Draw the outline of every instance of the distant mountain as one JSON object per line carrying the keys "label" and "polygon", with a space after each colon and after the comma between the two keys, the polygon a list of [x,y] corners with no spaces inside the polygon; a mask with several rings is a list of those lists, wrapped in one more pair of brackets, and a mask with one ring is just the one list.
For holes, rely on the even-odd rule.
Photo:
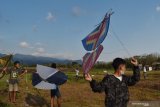
{"label": "distant mountain", "polygon": [[[16,61],[17,60],[24,64],[30,65],[41,64],[47,64],[55,62],[55,63],[62,64],[71,64],[73,62],[77,62],[78,64],[82,64],[82,61],[80,60],[76,60],[62,59],[58,58],[46,57],[39,56],[27,55],[19,54],[15,54],[13,57],[13,61]],[[5,56],[5,54],[1,54],[0,52],[0,57]]]}

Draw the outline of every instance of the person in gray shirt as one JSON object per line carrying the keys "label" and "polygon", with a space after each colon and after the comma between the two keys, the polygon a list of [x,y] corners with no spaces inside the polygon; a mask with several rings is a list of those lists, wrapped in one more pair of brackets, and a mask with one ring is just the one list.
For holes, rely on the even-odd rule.
{"label": "person in gray shirt", "polygon": [[16,92],[18,92],[18,88],[19,78],[21,76],[28,71],[26,70],[22,68],[21,69],[20,62],[19,61],[15,61],[14,64],[15,65],[7,70],[7,68],[3,69],[6,70],[9,75],[9,98],[10,102],[15,103],[16,101]]}

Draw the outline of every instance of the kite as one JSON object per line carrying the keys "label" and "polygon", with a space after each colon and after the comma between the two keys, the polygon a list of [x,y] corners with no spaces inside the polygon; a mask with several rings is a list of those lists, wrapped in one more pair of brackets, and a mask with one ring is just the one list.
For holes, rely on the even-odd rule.
{"label": "kite", "polygon": [[14,55],[7,55],[0,58],[0,65],[3,65],[4,67],[8,66],[8,65],[11,60],[13,56]]}
{"label": "kite", "polygon": [[86,37],[82,40],[82,43],[86,51],[90,51],[94,50],[103,42],[107,35],[109,27],[110,21],[110,17],[112,13],[107,13],[104,18],[103,20],[96,29],[95,29]]}
{"label": "kite", "polygon": [[87,74],[92,67],[93,67],[97,60],[103,50],[103,46],[101,45],[104,40],[106,37],[109,29],[110,21],[110,16],[114,13],[111,11],[109,11],[105,16],[101,23],[86,37],[82,40],[82,42],[83,46],[86,51],[92,51],[92,53],[86,53],[84,57],[83,58],[83,62],[82,67],[84,74]]}
{"label": "kite", "polygon": [[56,89],[57,85],[61,85],[65,83],[66,82],[68,78],[64,73],[59,71],[56,69],[40,65],[37,65],[37,72],[35,73],[33,73],[32,78],[32,84],[35,88],[42,89],[47,89],[45,90],[49,89],[47,90],[52,89]]}
{"label": "kite", "polygon": [[89,71],[94,65],[100,55],[103,50],[103,46],[101,45],[96,49],[96,51],[91,52],[93,53],[86,53],[83,58],[83,63],[82,67],[85,74],[87,74]]}
{"label": "kite", "polygon": [[[0,65],[4,66],[2,67],[4,68],[8,66],[11,61],[11,60],[13,56],[14,55],[7,55],[5,56],[0,58]],[[3,70],[0,74],[0,79],[4,77],[5,73]]]}
{"label": "kite", "polygon": [[45,89],[45,90],[49,89],[47,90],[52,89],[56,89],[56,85],[54,84],[49,83],[42,79],[39,75],[40,74],[34,73],[32,75],[32,84],[35,88],[40,89]]}

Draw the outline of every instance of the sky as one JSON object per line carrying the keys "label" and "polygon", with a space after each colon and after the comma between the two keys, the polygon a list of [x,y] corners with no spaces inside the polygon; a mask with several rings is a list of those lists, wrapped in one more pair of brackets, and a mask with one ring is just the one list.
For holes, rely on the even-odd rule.
{"label": "sky", "polygon": [[[107,62],[112,60],[116,57],[120,57],[124,58],[132,56],[153,53],[160,53],[160,0],[0,0],[0,53],[17,53],[29,55],[42,56],[52,57],[56,58],[77,59],[81,59],[86,52],[82,45],[81,40],[89,34],[103,18],[106,13],[109,9],[113,9],[114,13],[111,17],[109,32],[105,40],[102,44],[104,47],[104,49],[98,60]],[[129,56],[122,46],[116,38],[115,35],[117,35],[123,43],[125,47],[129,51],[130,55]]]}

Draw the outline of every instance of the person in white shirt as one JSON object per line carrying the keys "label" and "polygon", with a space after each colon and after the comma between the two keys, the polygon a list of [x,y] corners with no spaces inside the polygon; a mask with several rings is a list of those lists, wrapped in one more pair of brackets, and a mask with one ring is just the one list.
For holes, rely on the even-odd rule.
{"label": "person in white shirt", "polygon": [[76,78],[78,78],[79,74],[79,69],[77,67],[75,70],[76,74]]}
{"label": "person in white shirt", "polygon": [[147,77],[147,70],[145,66],[144,66],[143,71],[143,75],[145,80]]}

